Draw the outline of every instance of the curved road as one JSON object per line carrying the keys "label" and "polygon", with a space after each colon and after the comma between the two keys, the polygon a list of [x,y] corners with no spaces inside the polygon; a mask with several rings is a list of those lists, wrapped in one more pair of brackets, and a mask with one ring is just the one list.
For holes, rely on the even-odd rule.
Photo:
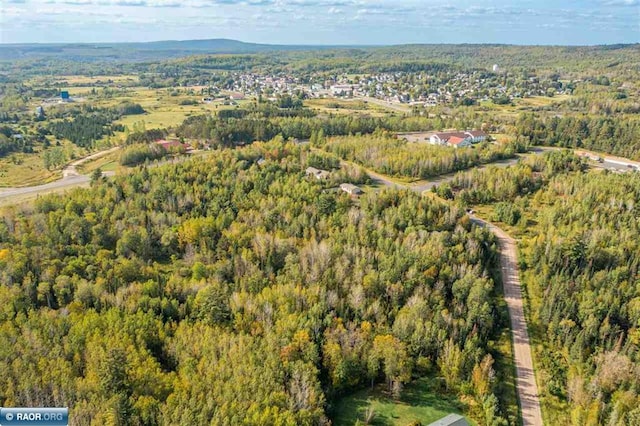
{"label": "curved road", "polygon": [[[394,188],[409,189],[419,193],[429,190],[436,186],[452,181],[458,172],[449,173],[433,177],[406,185],[392,181],[387,176],[365,169],[370,178],[378,184]],[[545,147],[533,147],[528,153],[518,154],[515,157],[483,164],[473,167],[473,169],[484,169],[490,167],[494,167],[505,168],[516,164],[522,159],[532,155],[539,155],[554,149]],[[465,170],[459,171],[464,172]]]}
{"label": "curved road", "polygon": [[[517,246],[515,240],[498,227],[472,215],[471,220],[477,225],[485,227],[495,234],[499,241],[500,251],[501,277],[502,275],[504,297],[507,304],[510,320],[516,370],[516,387],[521,410],[523,426],[542,426],[543,424],[537,384],[534,371],[531,349],[524,307],[517,263]],[[447,181],[447,179],[441,179],[434,183],[430,182],[428,188],[424,185],[408,186],[391,181],[386,177],[377,173],[367,171],[370,177],[375,181],[389,187],[413,190],[420,193],[434,185]]]}
{"label": "curved road", "polygon": [[[516,241],[499,228],[477,217],[471,217],[472,221],[481,226],[485,226],[497,236],[500,247],[500,258],[505,300],[507,304],[511,323],[511,327],[517,376],[517,391],[521,409],[524,426],[539,426],[543,425],[538,392],[534,371],[527,325],[523,305],[522,294],[517,265]],[[0,191],[0,201],[23,195],[34,195],[77,186],[86,185],[90,180],[88,176],[78,174],[75,167],[86,161],[105,155],[117,149],[117,147],[109,150],[97,153],[71,163],[63,170],[63,178],[57,181],[42,185],[32,187],[4,189]],[[421,193],[430,189],[434,186],[451,180],[455,174],[441,176],[428,181],[410,185],[405,185],[392,181],[388,177],[371,171],[366,171],[373,180],[385,186],[403,189],[409,189]],[[608,156],[602,156],[604,161],[599,167],[608,167],[610,162],[613,166],[619,167],[640,169],[640,163]],[[506,167],[516,163],[520,157],[492,164],[502,167]],[[550,148],[537,147],[531,154],[539,154]]]}
{"label": "curved road", "polygon": [[[12,188],[2,188],[0,191],[0,203],[16,198],[26,198],[48,193],[59,191],[81,186],[88,185],[90,181],[90,177],[86,175],[82,175],[77,172],[76,167],[90,160],[96,159],[116,151],[121,147],[115,147],[102,151],[98,152],[74,161],[68,164],[63,170],[63,177],[55,181],[40,185],[26,187]],[[103,176],[110,176],[114,174],[113,172],[103,172]]]}
{"label": "curved road", "polygon": [[[0,206],[7,205],[33,198],[42,195],[56,192],[57,193],[77,187],[88,186],[91,179],[89,175],[82,175],[77,172],[75,167],[89,160],[95,159],[120,149],[122,147],[115,147],[108,150],[99,152],[75,161],[66,166],[63,170],[63,177],[55,181],[45,184],[35,186],[15,188],[0,188]],[[171,157],[161,161],[157,161],[147,166],[151,168],[159,167],[166,164],[175,164],[186,160],[199,151],[193,150],[180,157]],[[116,172],[110,171],[105,171],[101,174],[106,177],[114,176]]]}

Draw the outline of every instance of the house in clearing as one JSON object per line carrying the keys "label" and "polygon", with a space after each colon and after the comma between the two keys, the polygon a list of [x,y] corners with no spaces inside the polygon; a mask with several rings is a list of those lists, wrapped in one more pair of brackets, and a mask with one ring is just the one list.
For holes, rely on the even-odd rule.
{"label": "house in clearing", "polygon": [[470,426],[469,424],[463,416],[456,414],[450,414],[445,417],[430,424],[427,426]]}
{"label": "house in clearing", "polygon": [[163,148],[166,151],[180,151],[185,150],[189,148],[188,145],[187,145],[175,140],[158,140],[157,139],[156,144]]}
{"label": "house in clearing", "polygon": [[362,194],[364,192],[357,186],[352,184],[346,183],[344,183],[340,185],[340,189],[345,192],[352,196],[358,196]]}
{"label": "house in clearing", "polygon": [[312,176],[319,180],[324,179],[328,179],[330,176],[330,172],[312,167],[308,167],[305,172],[307,176]]}
{"label": "house in clearing", "polygon": [[463,147],[472,145],[472,144],[484,141],[488,135],[482,131],[465,131],[461,132],[438,132],[430,136],[429,141],[431,144],[438,145],[446,145],[456,147]]}

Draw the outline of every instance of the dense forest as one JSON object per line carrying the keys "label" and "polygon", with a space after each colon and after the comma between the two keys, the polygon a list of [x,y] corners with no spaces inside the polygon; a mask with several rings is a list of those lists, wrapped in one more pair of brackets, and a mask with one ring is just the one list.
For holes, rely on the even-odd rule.
{"label": "dense forest", "polygon": [[319,141],[312,138],[313,145],[328,151],[345,160],[356,162],[377,172],[395,176],[401,176],[422,179],[466,169],[470,167],[513,157],[517,152],[526,150],[525,146],[518,146],[514,144],[502,145],[495,145],[488,143],[479,144],[469,148],[459,149],[451,147],[436,146],[425,143],[410,143],[395,136],[384,132],[377,132],[372,135],[343,137],[332,138],[327,140],[321,137]]}
{"label": "dense forest", "polygon": [[473,114],[460,114],[456,117],[432,118],[417,116],[393,116],[377,117],[346,115],[332,115],[320,117],[296,116],[281,116],[270,118],[271,114],[263,111],[250,113],[240,110],[241,112],[230,113],[222,112],[217,115],[200,115],[187,118],[175,131],[176,136],[191,139],[208,140],[214,145],[228,147],[250,143],[256,140],[269,140],[280,134],[286,139],[292,138],[302,140],[310,139],[313,134],[321,132],[327,136],[369,134],[379,130],[398,132],[420,131],[426,128],[444,128],[448,127],[467,128],[480,127],[481,118]]}
{"label": "dense forest", "polygon": [[[84,107],[78,110],[71,110],[71,112],[75,112],[72,119],[65,118],[61,120],[53,121],[49,124],[49,131],[56,137],[60,139],[64,138],[68,139],[79,147],[91,148],[95,142],[105,136],[110,136],[117,132],[122,132],[126,129],[121,124],[111,124],[116,120],[124,115],[130,115],[143,114],[144,110],[141,106],[137,104],[126,103],[114,108],[101,108]],[[69,114],[70,110],[63,110],[62,113]]]}
{"label": "dense forest", "polygon": [[523,196],[533,193],[539,189],[552,177],[562,172],[581,171],[586,169],[585,162],[568,150],[547,152],[543,155],[537,155],[531,156],[511,167],[503,168],[492,166],[482,170],[476,169],[456,174],[451,182],[435,187],[433,191],[450,200],[455,195],[456,199],[463,204],[486,204],[497,202],[513,201],[516,197]]}
{"label": "dense forest", "polygon": [[640,393],[636,385],[640,382],[638,334],[639,312],[638,308],[640,275],[638,235],[640,228],[638,209],[640,201],[640,174],[634,173],[621,175],[607,172],[585,172],[585,165],[570,152],[552,152],[510,168],[479,170],[459,174],[450,185],[443,185],[435,191],[444,196],[454,197],[462,205],[493,204],[493,219],[511,225],[522,236],[520,244],[520,264],[530,304],[532,327],[545,416],[549,424],[594,425],[634,425],[640,423]]}
{"label": "dense forest", "polygon": [[0,402],[1,406],[71,406],[72,424],[325,424],[330,416],[332,403],[340,394],[381,381],[396,395],[411,378],[427,374],[442,376],[444,391],[466,394],[474,402],[471,414],[489,425],[500,424],[501,407],[492,391],[496,381],[487,344],[498,324],[492,270],[495,263],[495,239],[488,231],[472,226],[462,209],[406,191],[387,191],[366,195],[356,203],[345,194],[325,190],[328,184],[304,177],[307,161],[317,161],[306,149],[280,141],[217,152],[205,158],[137,172],[106,181],[96,181],[90,190],[76,190],[64,197],[49,196],[39,199],[32,208],[8,210],[0,221]]}
{"label": "dense forest", "polygon": [[[274,46],[249,44],[225,40],[201,40],[178,42],[162,42],[154,44],[113,44],[109,45],[79,44],[60,46],[47,50],[46,46],[3,46],[0,50],[0,70],[10,75],[18,68],[29,75],[42,73],[65,75],[109,73],[113,75],[119,73],[161,72],[174,75],[183,73],[196,72],[200,74],[208,70],[263,70],[296,72],[309,71],[329,71],[341,73],[417,70],[446,66],[469,67],[483,67],[497,62],[507,67],[522,68],[524,64],[533,64],[537,67],[554,69],[560,66],[570,72],[590,70],[632,69],[639,59],[637,45],[579,46],[524,46],[502,45],[438,45],[432,44],[396,46],[391,47],[327,48],[301,50],[300,46]],[[229,47],[228,42],[237,44]]]}
{"label": "dense forest", "polygon": [[[0,46],[0,158],[5,176],[37,175],[36,161],[50,171],[89,151],[122,142],[120,153],[83,164],[92,186],[0,210],[0,406],[70,406],[72,425],[328,425],[335,416],[339,400],[367,389],[379,390],[396,403],[413,379],[429,377],[433,392],[459,400],[465,415],[481,426],[517,425],[515,401],[511,401],[510,347],[496,348],[509,326],[498,285],[496,237],[473,223],[465,212],[476,210],[518,239],[520,268],[545,425],[640,425],[640,174],[594,171],[570,149],[587,149],[640,160],[639,45],[581,47],[484,45],[419,45],[384,47],[302,49],[213,41],[119,45]],[[407,142],[397,133],[482,128],[501,141],[460,149]],[[428,194],[376,188],[365,169],[414,180],[459,172]],[[153,142],[166,137],[184,142],[203,152],[171,162],[162,159],[175,153]],[[488,163],[513,158],[536,144],[569,149],[529,152],[515,165],[501,168]],[[352,198],[338,188],[341,183],[360,184],[366,193]],[[304,175],[309,166],[331,171],[327,180]],[[358,94],[333,93],[332,86],[358,84]],[[59,91],[69,89],[79,102],[58,103]],[[128,170],[112,179],[102,178],[102,170]],[[125,115],[145,115],[120,121]]]}
{"label": "dense forest", "polygon": [[[159,159],[171,154],[170,151],[155,143],[149,144],[136,144],[128,146],[121,152],[119,162],[121,165],[132,166]],[[184,153],[184,148],[173,151],[176,153],[180,152]]]}
{"label": "dense forest", "polygon": [[640,120],[623,116],[609,117],[598,116],[594,117],[585,116],[581,117],[551,117],[547,119],[537,118],[531,113],[520,117],[516,125],[517,134],[531,144],[563,147],[582,148],[619,155],[627,158],[640,159]]}
{"label": "dense forest", "polygon": [[532,299],[532,323],[545,336],[538,352],[542,383],[546,394],[566,403],[567,416],[561,419],[576,425],[631,425],[640,423],[640,371],[638,367],[640,360],[638,327],[640,319],[640,257],[639,232],[640,174],[624,175],[588,173],[558,176],[521,206],[523,211],[535,210],[536,235],[522,241],[523,277]]}

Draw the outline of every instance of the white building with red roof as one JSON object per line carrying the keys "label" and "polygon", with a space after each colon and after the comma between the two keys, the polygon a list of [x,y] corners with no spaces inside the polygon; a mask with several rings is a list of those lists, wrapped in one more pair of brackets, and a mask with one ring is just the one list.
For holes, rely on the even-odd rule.
{"label": "white building with red roof", "polygon": [[464,131],[460,132],[438,132],[431,135],[429,140],[431,144],[438,145],[447,145],[455,147],[463,147],[484,141],[488,135],[482,131]]}

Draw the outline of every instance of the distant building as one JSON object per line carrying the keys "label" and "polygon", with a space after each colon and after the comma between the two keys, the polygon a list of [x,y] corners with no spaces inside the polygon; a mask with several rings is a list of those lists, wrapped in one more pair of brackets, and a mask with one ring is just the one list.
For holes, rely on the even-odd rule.
{"label": "distant building", "polygon": [[62,91],[61,90],[60,95],[61,100],[65,102],[70,101],[70,96],[68,91]]}
{"label": "distant building", "polygon": [[498,64],[494,64],[492,68],[493,72],[498,72],[500,69]]}
{"label": "distant building", "polygon": [[449,414],[449,415],[428,425],[429,426],[470,426],[469,424],[463,416],[456,414]]}
{"label": "distant building", "polygon": [[488,135],[482,131],[466,131],[462,132],[441,132],[432,134],[429,140],[431,144],[438,145],[447,145],[457,147],[463,147],[484,141]]}
{"label": "distant building", "polygon": [[308,167],[305,172],[307,176],[312,176],[319,180],[324,179],[328,179],[330,176],[330,172],[323,170],[317,169],[313,167]]}
{"label": "distant building", "polygon": [[245,99],[245,95],[241,93],[236,92],[229,94],[229,99],[232,100],[243,100]]}
{"label": "distant building", "polygon": [[36,118],[41,119],[45,117],[44,110],[45,109],[41,106],[37,106],[39,107],[36,107],[35,112]]}
{"label": "distant building", "polygon": [[155,142],[157,143],[156,144],[162,147],[165,151],[178,150],[186,150],[189,146],[178,141],[174,140],[166,141],[168,140],[159,140]]}
{"label": "distant building", "polygon": [[355,196],[361,195],[364,192],[357,186],[352,184],[346,183],[344,183],[340,185],[340,189],[350,195]]}
{"label": "distant building", "polygon": [[330,87],[331,94],[335,96],[353,96],[354,91],[354,87],[352,85],[344,84],[340,84],[338,85],[334,85]]}

